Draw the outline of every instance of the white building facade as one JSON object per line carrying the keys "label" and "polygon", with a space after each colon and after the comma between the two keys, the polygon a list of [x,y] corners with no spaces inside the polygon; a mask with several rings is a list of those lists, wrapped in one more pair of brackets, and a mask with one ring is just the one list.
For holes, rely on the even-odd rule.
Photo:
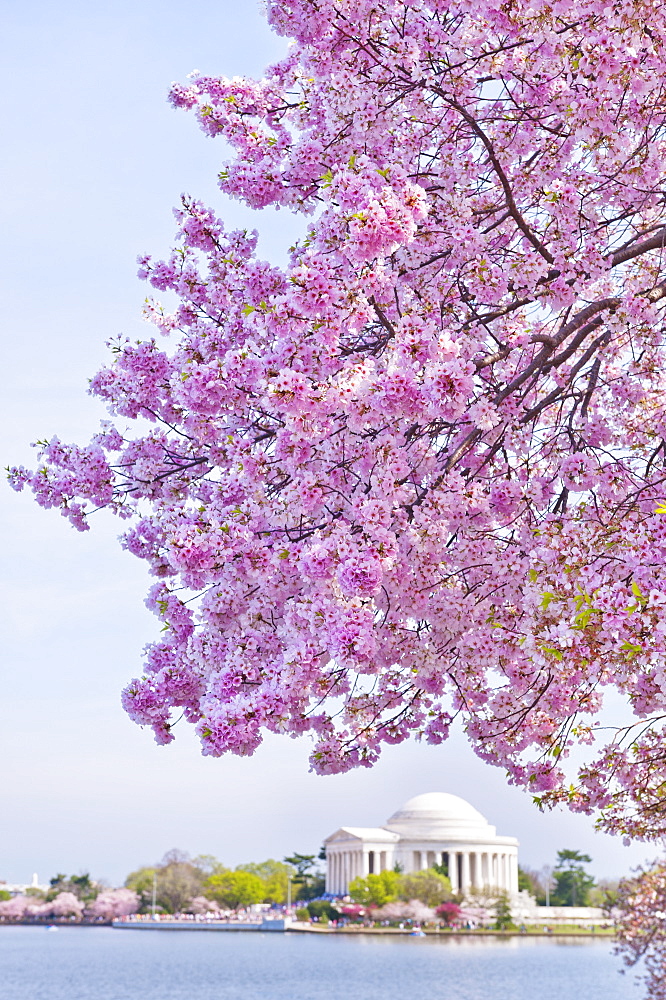
{"label": "white building facade", "polygon": [[0,880],[0,889],[10,893],[13,896],[23,894],[29,889],[33,889],[45,892],[51,887],[47,885],[41,885],[38,880],[38,874],[34,873],[30,884],[23,883],[19,884],[10,883]]}
{"label": "white building facade", "polygon": [[413,797],[380,828],[343,827],[325,839],[327,868],[326,891],[339,896],[347,895],[350,881],[356,878],[391,870],[397,865],[406,873],[441,865],[447,870],[453,891],[465,893],[472,889],[484,889],[514,895],[518,893],[518,841],[512,837],[497,836],[495,827],[491,826],[482,814],[462,798],[448,793],[432,792]]}

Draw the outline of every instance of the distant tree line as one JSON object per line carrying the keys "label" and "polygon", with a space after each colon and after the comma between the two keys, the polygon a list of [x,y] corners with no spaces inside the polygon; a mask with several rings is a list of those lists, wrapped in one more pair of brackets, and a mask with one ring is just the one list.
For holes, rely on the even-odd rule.
{"label": "distant tree line", "polygon": [[325,877],[317,868],[315,855],[295,854],[280,861],[271,859],[261,862],[244,863],[232,869],[227,867],[210,854],[191,858],[183,852],[175,850],[167,853],[160,864],[138,869],[127,877],[125,887],[137,892],[140,902],[140,912],[148,912],[152,907],[154,893],[156,908],[165,913],[185,912],[193,903],[195,912],[213,908],[232,910],[243,908],[259,903],[284,905],[291,894],[291,900],[311,900],[325,892]]}
{"label": "distant tree line", "polygon": [[262,862],[241,864],[231,870],[211,855],[202,855],[192,858],[185,852],[175,849],[168,852],[158,864],[139,868],[127,877],[124,887],[113,889],[91,878],[89,873],[68,876],[60,872],[52,878],[46,891],[30,887],[22,894],[13,897],[5,890],[0,890],[0,920],[42,920],[55,919],[103,921],[135,913],[185,913],[200,914],[243,909],[258,903],[284,905],[290,896],[292,901],[308,901],[322,895],[325,889],[325,878],[317,866],[317,856],[295,853],[281,861],[272,859]]}
{"label": "distant tree line", "polygon": [[519,868],[519,889],[529,892],[540,905],[565,906],[596,906],[609,910],[616,904],[619,880],[595,880],[584,867],[592,861],[589,855],[570,849],[564,849],[557,852],[557,861],[553,867],[545,867],[539,870],[532,870],[528,868]]}
{"label": "distant tree line", "polygon": [[[131,913],[200,914],[240,910],[260,903],[281,906],[289,902],[305,904],[300,909],[314,919],[335,919],[354,916],[321,897],[325,894],[325,877],[316,862],[326,857],[323,848],[319,855],[295,853],[280,860],[244,863],[230,869],[212,855],[191,856],[174,848],[155,865],[142,867],[129,874],[122,889],[112,889],[92,879],[88,873],[68,876],[60,872],[51,879],[47,891],[30,888],[22,896],[12,898],[8,892],[0,890],[0,919],[46,919],[50,918],[108,920]],[[463,896],[453,891],[446,870],[440,866],[405,874],[398,865],[392,870],[353,879],[348,888],[352,909],[380,913],[391,919],[423,907],[446,923],[458,919]],[[541,904],[564,906],[598,905],[610,910],[617,896],[617,883],[595,881],[585,868],[591,857],[576,850],[559,850],[555,866],[537,871],[519,867],[519,888],[528,891]],[[486,920],[491,910],[499,927],[508,922],[501,898],[487,886],[475,901]]]}
{"label": "distant tree line", "polygon": [[459,898],[452,891],[450,879],[435,867],[406,874],[394,869],[353,879],[349,886],[349,895],[354,902],[369,907],[381,907],[400,900],[405,902],[416,900],[429,907],[435,907]]}
{"label": "distant tree line", "polygon": [[[519,867],[519,889],[528,891],[540,905],[567,906],[597,906],[608,909],[612,908],[617,895],[617,882],[607,881],[596,882],[585,867],[593,859],[577,850],[563,849],[558,852],[556,866],[535,871]],[[441,865],[404,875],[396,865],[396,869],[352,880],[349,887],[349,895],[354,902],[369,907],[381,907],[397,901],[417,900],[429,907],[437,907],[446,902],[460,903],[463,894],[453,892],[445,870]],[[485,888],[485,895],[493,895],[491,886]]]}

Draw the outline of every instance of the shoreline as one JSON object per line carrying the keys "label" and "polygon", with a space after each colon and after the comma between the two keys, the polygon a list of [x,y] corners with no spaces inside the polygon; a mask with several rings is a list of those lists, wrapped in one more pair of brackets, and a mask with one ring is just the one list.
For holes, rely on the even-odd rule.
{"label": "shoreline", "polygon": [[[475,938],[479,937],[496,938],[544,938],[548,939],[559,938],[578,938],[583,937],[597,939],[611,939],[616,936],[612,928],[594,931],[586,929],[560,930],[549,931],[533,929],[522,932],[518,930],[511,930],[503,931],[488,929],[450,931],[422,928],[424,935],[428,937],[447,938]],[[412,929],[351,927],[335,928],[322,928],[291,925],[287,931],[297,933],[383,935],[392,935],[409,936],[413,933]]]}
{"label": "shoreline", "polygon": [[[185,922],[120,922],[114,929],[127,930],[203,931],[247,932],[251,929],[255,932],[336,935],[414,936],[411,928],[346,926],[333,928],[294,923],[284,928],[268,930],[259,924],[254,927],[234,923],[221,924]],[[476,930],[451,930],[423,929],[423,936],[441,939],[486,938],[506,939],[511,938],[577,939],[582,938],[602,940],[612,940],[615,936],[612,928],[593,930],[582,928],[576,929],[547,931],[538,929],[529,929],[525,931],[481,929]],[[0,928],[20,926],[39,928],[45,930],[50,927],[90,929],[101,928],[114,928],[112,921],[96,922],[57,920],[42,923],[38,922],[17,920],[0,922]]]}

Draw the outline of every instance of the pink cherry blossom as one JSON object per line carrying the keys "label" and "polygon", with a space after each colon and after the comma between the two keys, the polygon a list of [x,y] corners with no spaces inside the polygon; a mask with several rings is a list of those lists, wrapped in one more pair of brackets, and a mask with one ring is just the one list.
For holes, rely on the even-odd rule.
{"label": "pink cherry blossom", "polygon": [[20,894],[9,899],[0,901],[0,919],[20,920],[26,915],[27,909],[34,902],[34,898]]}
{"label": "pink cherry blossom", "polygon": [[[666,398],[664,393],[666,205],[665,7],[646,0],[612,6],[591,0],[505,4],[440,0],[268,0],[273,29],[293,40],[287,57],[258,80],[195,75],[170,91],[172,104],[193,113],[207,136],[221,137],[232,156],[219,175],[221,191],[250,205],[292,211],[303,219],[303,235],[280,268],[257,257],[257,233],[229,231],[211,208],[186,197],[176,213],[176,247],[161,259],[142,254],[138,272],[152,290],[144,312],[155,333],[140,343],[113,342],[109,362],[90,383],[112,416],[88,446],[41,441],[35,470],[12,469],[11,482],[85,531],[100,506],[124,519],[123,546],[155,576],[147,601],[162,630],[122,697],[128,714],[166,744],[177,716],[195,725],[205,754],[251,754],[267,732],[312,736],[311,767],[326,774],[374,764],[384,745],[415,737],[439,744],[461,722],[475,751],[528,789],[543,807],[559,804],[596,816],[602,828],[631,838],[658,839],[666,835],[664,741],[666,710]],[[626,725],[609,733],[600,726],[608,692],[627,701]]]}
{"label": "pink cherry blossom", "polygon": [[93,919],[98,918],[108,920],[129,915],[137,912],[139,908],[139,898],[134,891],[124,888],[102,890],[86,909],[86,916]]}

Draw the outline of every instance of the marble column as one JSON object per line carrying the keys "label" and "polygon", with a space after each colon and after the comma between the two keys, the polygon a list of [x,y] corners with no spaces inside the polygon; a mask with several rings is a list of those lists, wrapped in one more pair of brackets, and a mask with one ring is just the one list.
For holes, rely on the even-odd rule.
{"label": "marble column", "polygon": [[510,890],[513,894],[518,892],[518,886],[517,855],[510,855],[510,869],[511,873],[510,886]]}
{"label": "marble column", "polygon": [[448,851],[449,861],[449,876],[451,883],[452,892],[459,892],[458,875],[457,853],[453,851]]}
{"label": "marble column", "polygon": [[472,871],[472,884],[474,888],[478,889],[482,887],[481,863],[482,855],[478,852],[474,852],[471,857],[472,865],[471,863]]}
{"label": "marble column", "polygon": [[461,887],[464,893],[470,888],[470,855],[468,851],[464,851],[462,854],[462,885]]}

